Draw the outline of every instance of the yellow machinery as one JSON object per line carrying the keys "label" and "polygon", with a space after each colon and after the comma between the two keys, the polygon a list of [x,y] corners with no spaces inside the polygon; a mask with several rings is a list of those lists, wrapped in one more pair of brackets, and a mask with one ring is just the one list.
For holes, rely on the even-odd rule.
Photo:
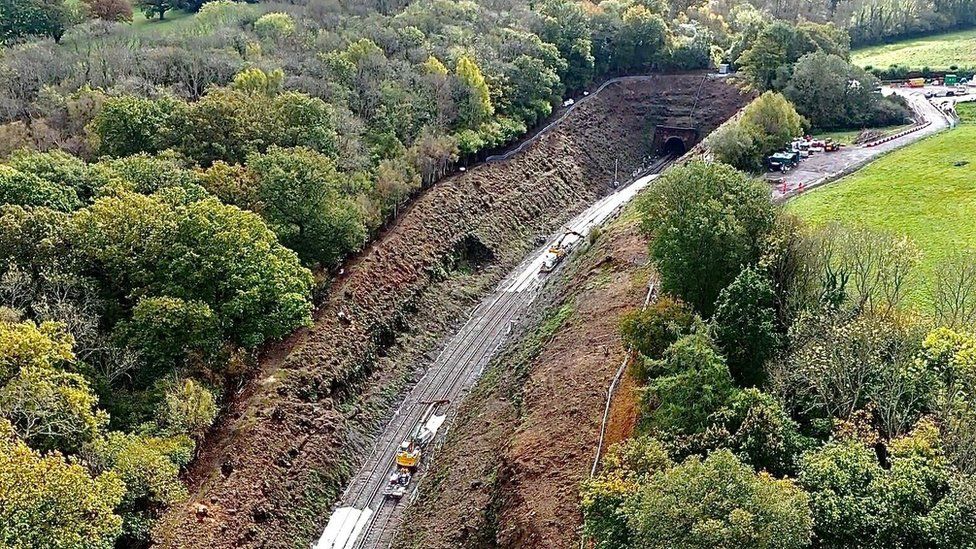
{"label": "yellow machinery", "polygon": [[446,414],[439,415],[435,414],[437,408],[448,403],[447,399],[425,402],[427,406],[409,438],[402,442],[394,458],[396,466],[406,469],[412,473],[419,466],[422,456],[422,449],[433,440],[437,430],[446,418]]}
{"label": "yellow machinery", "polygon": [[419,464],[421,457],[421,450],[418,445],[417,446],[413,440],[402,442],[401,446],[396,455],[395,462],[397,466],[410,470],[414,470]]}
{"label": "yellow machinery", "polygon": [[[547,251],[543,259],[543,263],[540,267],[540,271],[544,273],[551,272],[564,258],[568,253],[571,247],[583,239],[583,235],[575,231],[568,230],[553,243]],[[571,239],[568,237],[576,237]]]}

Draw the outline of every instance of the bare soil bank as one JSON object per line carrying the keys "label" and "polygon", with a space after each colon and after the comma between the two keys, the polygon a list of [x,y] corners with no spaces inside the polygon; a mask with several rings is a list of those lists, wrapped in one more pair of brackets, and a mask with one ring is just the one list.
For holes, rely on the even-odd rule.
{"label": "bare soil bank", "polygon": [[[623,314],[641,305],[647,286],[646,242],[638,233],[635,219],[616,221],[568,271],[548,313],[539,323],[540,327],[493,364],[490,371],[462,407],[458,420],[428,477],[395,545],[402,548],[578,548],[580,517],[578,493],[580,482],[588,475],[593,459],[606,399],[606,389],[625,355],[617,328]],[[611,426],[609,437],[620,437],[622,426]]]}
{"label": "bare soil bank", "polygon": [[700,86],[702,90],[695,117],[703,135],[734,113],[747,99],[723,82],[694,75],[657,76],[612,85],[574,110],[567,119],[510,160],[480,166],[444,180],[418,197],[393,227],[350,264],[316,314],[316,323],[267,352],[259,373],[233,399],[215,432],[208,438],[187,475],[191,499],[170,509],[155,531],[156,542],[165,547],[304,547],[320,534],[335,501],[403,388],[430,360],[440,339],[534,244],[536,237],[558,228],[559,224],[608,191],[616,158],[622,174],[628,173],[647,155],[654,124],[686,124]]}

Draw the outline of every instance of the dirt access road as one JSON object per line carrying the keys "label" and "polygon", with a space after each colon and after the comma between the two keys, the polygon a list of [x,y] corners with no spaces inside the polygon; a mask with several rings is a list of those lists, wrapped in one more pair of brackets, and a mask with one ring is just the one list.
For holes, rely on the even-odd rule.
{"label": "dirt access road", "polygon": [[[796,169],[777,177],[781,182],[776,184],[773,189],[774,200],[781,201],[800,193],[833,181],[858,169],[881,155],[912,143],[949,127],[950,123],[946,116],[924,97],[922,90],[899,88],[885,88],[884,93],[895,93],[904,97],[916,114],[918,122],[931,122],[927,127],[888,142],[871,147],[861,146],[846,147],[837,152],[819,154],[803,160]],[[781,187],[782,183],[786,183],[785,192]]]}

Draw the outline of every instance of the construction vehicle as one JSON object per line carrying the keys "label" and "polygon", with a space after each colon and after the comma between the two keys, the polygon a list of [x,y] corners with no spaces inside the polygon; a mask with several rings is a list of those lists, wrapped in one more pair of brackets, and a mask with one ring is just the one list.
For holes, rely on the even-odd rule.
{"label": "construction vehicle", "polygon": [[446,414],[436,414],[437,408],[450,401],[444,400],[437,400],[424,403],[427,405],[417,424],[408,438],[402,442],[394,458],[395,469],[391,475],[387,487],[384,491],[384,495],[389,498],[398,499],[402,497],[408,489],[413,475],[419,466],[423,456],[423,450],[434,438],[439,428],[446,418]]}
{"label": "construction vehicle", "polygon": [[565,257],[576,243],[583,239],[583,235],[575,231],[568,230],[555,241],[550,247],[544,256],[540,271],[544,273],[551,272]]}
{"label": "construction vehicle", "polygon": [[824,140],[824,150],[827,152],[835,152],[840,150],[843,146],[842,144],[837,142],[829,138]]}
{"label": "construction vehicle", "polygon": [[770,171],[775,171],[786,172],[799,164],[799,153],[792,151],[782,151],[774,154],[768,157],[766,162]]}
{"label": "construction vehicle", "polygon": [[396,499],[402,498],[407,493],[412,476],[410,469],[404,468],[399,468],[391,474],[386,490],[384,494],[387,498]]}
{"label": "construction vehicle", "polygon": [[811,156],[812,152],[809,140],[802,138],[796,138],[791,144],[791,151],[797,153],[801,158],[805,158]]}
{"label": "construction vehicle", "polygon": [[911,88],[923,88],[925,85],[925,78],[912,78],[907,81],[907,86]]}

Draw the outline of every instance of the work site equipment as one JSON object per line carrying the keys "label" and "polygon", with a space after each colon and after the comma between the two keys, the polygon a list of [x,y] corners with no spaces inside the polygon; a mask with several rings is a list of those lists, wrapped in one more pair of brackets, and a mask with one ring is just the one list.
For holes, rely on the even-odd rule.
{"label": "work site equipment", "polygon": [[789,170],[798,165],[800,159],[799,157],[799,153],[792,151],[787,152],[779,152],[769,156],[767,159],[767,165],[770,171],[779,171],[784,172]]}
{"label": "work site equipment", "polygon": [[400,468],[391,475],[389,481],[388,485],[384,493],[386,497],[394,499],[401,499],[406,493],[413,475],[408,468]]}
{"label": "work site equipment", "polygon": [[[544,273],[551,272],[565,257],[576,243],[583,239],[583,235],[576,231],[568,230],[561,235],[550,247],[543,259],[542,265],[540,267],[540,271]],[[575,237],[571,239],[568,237]]]}
{"label": "work site equipment", "polygon": [[427,406],[410,436],[402,442],[394,458],[396,470],[392,473],[387,487],[384,491],[384,495],[389,498],[399,499],[407,492],[413,474],[419,466],[423,456],[423,450],[434,438],[437,431],[446,418],[446,414],[439,415],[435,413],[439,406],[449,403],[448,399],[425,402]]}

